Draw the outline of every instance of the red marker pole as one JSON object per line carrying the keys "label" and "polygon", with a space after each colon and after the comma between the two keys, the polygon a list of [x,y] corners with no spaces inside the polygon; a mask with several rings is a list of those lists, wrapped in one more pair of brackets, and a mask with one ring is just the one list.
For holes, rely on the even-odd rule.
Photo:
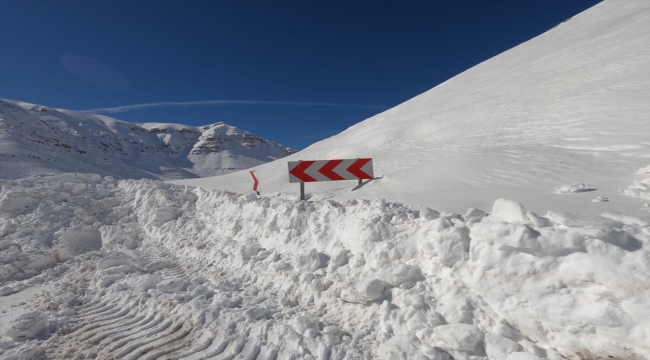
{"label": "red marker pole", "polygon": [[249,171],[254,181],[253,187],[253,191],[254,191],[258,194],[256,195],[260,195],[259,191],[258,190],[257,191],[259,182],[255,175],[254,171]]}

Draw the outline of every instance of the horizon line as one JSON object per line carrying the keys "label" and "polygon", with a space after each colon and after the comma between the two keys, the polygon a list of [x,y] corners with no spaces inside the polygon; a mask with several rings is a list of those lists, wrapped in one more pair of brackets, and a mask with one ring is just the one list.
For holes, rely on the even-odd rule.
{"label": "horizon line", "polygon": [[376,105],[346,104],[319,102],[276,101],[264,100],[205,100],[203,101],[194,101],[178,102],[168,101],[147,103],[127,105],[113,107],[97,108],[83,110],[79,110],[80,112],[93,113],[119,113],[153,108],[166,107],[180,107],[232,105],[277,105],[300,106],[317,106],[340,107],[365,108],[370,108],[385,109],[389,108],[388,106]]}

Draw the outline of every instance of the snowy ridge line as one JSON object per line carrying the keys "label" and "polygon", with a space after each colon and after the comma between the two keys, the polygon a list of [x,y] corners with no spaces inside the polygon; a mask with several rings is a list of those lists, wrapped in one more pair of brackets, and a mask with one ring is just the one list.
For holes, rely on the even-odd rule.
{"label": "snowy ridge line", "polygon": [[14,179],[38,175],[74,172],[95,173],[123,178],[179,179],[222,174],[247,168],[284,157],[296,151],[222,122],[199,127],[176,124],[158,123],[131,123],[100,115],[95,115],[60,109],[54,109],[0,98],[0,163],[3,178]]}
{"label": "snowy ridge line", "polygon": [[[364,358],[453,359],[509,359],[648,358],[649,319],[648,307],[650,226],[646,220],[610,213],[599,216],[552,212],[540,217],[512,201],[497,199],[489,216],[476,208],[462,215],[431,210],[415,211],[399,204],[364,200],[305,202],[198,189],[149,180],[117,181],[96,176],[68,174],[3,182],[0,197],[0,229],[10,252],[21,251],[23,258],[48,249],[66,263],[35,267],[16,261],[2,265],[6,292],[55,279],[54,289],[34,300],[37,311],[18,317],[5,335],[1,356],[10,359],[40,352],[54,358],[77,356],[89,358],[178,359],[238,358],[261,359],[359,359]],[[43,237],[41,232],[58,226],[51,240]]]}

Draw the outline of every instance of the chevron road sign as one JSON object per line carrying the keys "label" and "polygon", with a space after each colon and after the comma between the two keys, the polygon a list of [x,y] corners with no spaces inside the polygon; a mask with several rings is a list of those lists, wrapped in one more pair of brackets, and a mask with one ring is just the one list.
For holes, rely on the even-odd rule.
{"label": "chevron road sign", "polygon": [[317,160],[299,161],[294,161],[288,162],[289,178],[289,183],[300,183],[301,200],[305,200],[304,193],[304,182],[311,182],[332,181],[347,180],[358,180],[360,185],[363,179],[373,179],[373,167],[371,158],[360,158],[358,159]]}
{"label": "chevron road sign", "polygon": [[372,158],[361,158],[359,159],[319,160],[299,161],[288,162],[289,172],[289,180],[291,183],[300,182],[308,182],[331,181],[345,180],[372,179],[373,173]]}
{"label": "chevron road sign", "polygon": [[255,171],[249,171],[249,172],[252,177],[254,181],[253,187],[253,191],[254,191],[259,195],[258,187],[259,183],[259,182],[256,176],[255,175]]}

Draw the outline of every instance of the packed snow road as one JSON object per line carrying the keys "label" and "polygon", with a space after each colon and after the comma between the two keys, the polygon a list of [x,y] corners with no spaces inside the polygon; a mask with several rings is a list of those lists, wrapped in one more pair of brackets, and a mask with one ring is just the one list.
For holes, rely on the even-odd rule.
{"label": "packed snow road", "polygon": [[650,357],[650,264],[650,224],[646,220],[608,212],[600,216],[550,212],[540,217],[512,201],[497,199],[489,214],[472,208],[463,216],[431,210],[416,211],[399,204],[364,200],[308,202],[206,190],[147,180],[115,180],[92,175],[66,174],[1,182],[0,203],[1,295],[10,297],[46,284],[47,289],[29,300],[8,324],[3,323],[0,355],[5,359],[39,358],[154,359],[507,359],[644,359]]}

